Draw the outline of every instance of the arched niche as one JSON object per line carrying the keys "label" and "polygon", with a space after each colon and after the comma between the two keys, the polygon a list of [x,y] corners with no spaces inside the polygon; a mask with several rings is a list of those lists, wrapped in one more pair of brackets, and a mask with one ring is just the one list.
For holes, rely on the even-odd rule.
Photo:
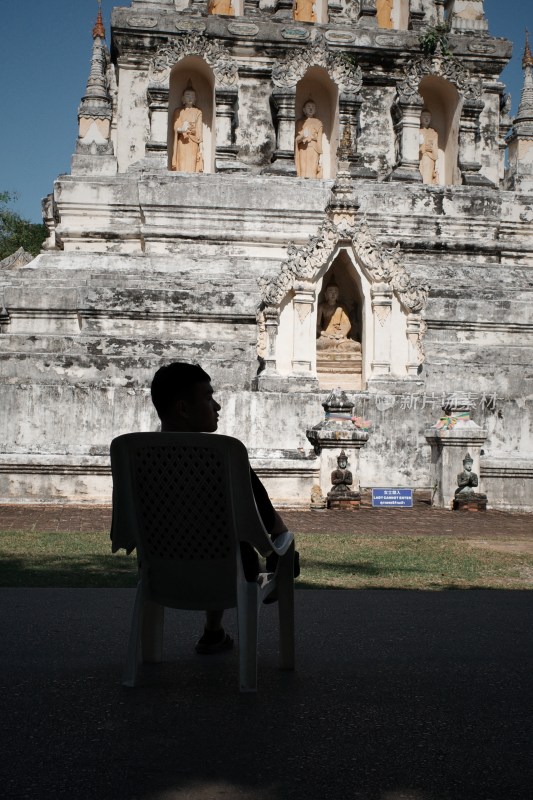
{"label": "arched niche", "polygon": [[[262,310],[258,320],[258,350],[265,363],[265,369],[258,378],[258,387],[277,386],[278,376],[287,376],[312,388],[329,386],[323,381],[326,377],[337,386],[349,389],[356,384],[363,389],[387,376],[416,376],[423,358],[421,313],[426,305],[429,287],[413,281],[401,263],[397,250],[384,250],[375,239],[364,222],[349,232],[343,227],[341,232],[332,221],[326,221],[306,245],[292,249],[286,262],[282,263],[279,275],[262,281]],[[324,376],[325,370],[317,369],[317,353],[325,348],[317,346],[318,306],[333,278],[339,289],[338,300],[345,306],[358,328],[353,335],[361,340],[361,348],[347,348],[358,352],[360,363],[357,371],[348,364],[344,374]],[[340,329],[342,339],[351,329]]]}
{"label": "arched niche", "polygon": [[[302,22],[315,22],[319,24],[326,24],[328,21],[328,4],[327,0],[294,0],[293,5],[293,19]],[[314,13],[315,19],[312,19],[311,12]]]}
{"label": "arched niche", "polygon": [[338,140],[338,90],[325,69],[321,67],[310,67],[296,86],[295,101],[295,119],[297,120],[303,116],[302,110],[306,101],[311,98],[316,106],[316,115],[322,123],[323,127],[322,154],[322,179],[334,178],[336,173],[336,152]]}
{"label": "arched niche", "polygon": [[205,61],[198,56],[187,56],[178,62],[171,70],[169,81],[168,126],[167,140],[168,144],[168,169],[171,169],[174,138],[173,131],[173,122],[174,112],[181,107],[181,99],[188,82],[190,81],[196,93],[196,105],[202,111],[203,129],[203,149],[204,173],[214,173],[215,149],[215,111],[214,90],[215,84],[213,72]]}
{"label": "arched niche", "polygon": [[244,0],[207,0],[207,7],[209,15],[244,16]]}
{"label": "arched niche", "polygon": [[[338,286],[338,303],[349,319],[351,327],[347,334],[347,339],[360,345],[359,351],[355,350],[343,352],[339,352],[316,349],[316,369],[320,388],[340,388],[348,390],[360,390],[365,386],[364,345],[367,323],[365,315],[365,296],[360,273],[355,268],[346,251],[342,248],[337,254],[329,268],[317,282],[317,315],[326,298],[327,289],[332,285]],[[316,342],[319,342],[319,326],[315,325]]]}
{"label": "arched niche", "polygon": [[459,127],[462,103],[461,98],[455,86],[448,81],[438,76],[431,75],[425,77],[420,81],[419,92],[424,102],[424,107],[428,109],[431,114],[431,127],[437,131],[439,144],[439,154],[437,162],[438,180],[438,185],[452,185],[462,183],[458,163]]}

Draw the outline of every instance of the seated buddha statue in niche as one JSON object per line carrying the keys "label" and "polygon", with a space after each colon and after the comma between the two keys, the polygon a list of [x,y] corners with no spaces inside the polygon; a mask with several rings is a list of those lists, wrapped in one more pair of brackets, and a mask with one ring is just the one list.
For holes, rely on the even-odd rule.
{"label": "seated buddha statue in niche", "polygon": [[293,16],[294,20],[302,22],[316,22],[317,20],[315,10],[315,4],[316,0],[295,0],[293,12]]}
{"label": "seated buddha statue in niche", "polygon": [[208,7],[208,13],[213,14],[233,16],[235,15],[235,11],[232,5],[231,0],[210,0]]}
{"label": "seated buddha statue in niche", "polygon": [[182,97],[182,107],[174,112],[173,123],[173,152],[171,168],[173,171],[188,172],[203,172],[203,164],[202,143],[203,139],[202,124],[202,111],[196,107],[196,94],[189,79]]}
{"label": "seated buddha statue in niche", "polygon": [[320,387],[332,389],[338,387],[345,389],[356,390],[361,389],[362,371],[362,352],[361,343],[357,341],[348,309],[339,299],[339,287],[332,281],[325,290],[323,301],[319,303],[317,312],[316,367]]}
{"label": "seated buddha statue in niche", "polygon": [[352,328],[352,324],[347,310],[343,304],[339,302],[339,289],[336,284],[330,283],[325,291],[325,300],[319,304],[317,314],[317,351],[328,350],[333,350],[347,352],[361,352],[361,343],[349,337]]}

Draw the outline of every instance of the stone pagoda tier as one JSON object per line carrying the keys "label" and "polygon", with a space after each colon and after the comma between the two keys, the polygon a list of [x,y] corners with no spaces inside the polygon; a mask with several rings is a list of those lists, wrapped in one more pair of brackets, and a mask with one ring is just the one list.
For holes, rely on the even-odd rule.
{"label": "stone pagoda tier", "polygon": [[[119,433],[158,427],[148,392],[152,375],[161,364],[179,359],[201,363],[211,376],[221,406],[220,433],[238,436],[248,447],[253,465],[277,504],[308,506],[313,485],[328,493],[332,450],[314,451],[306,437],[331,390],[345,392],[361,417],[372,420],[372,431],[356,474],[361,489],[385,485],[428,489],[432,484],[431,446],[424,436],[450,395],[466,397],[487,437],[479,453],[479,475],[491,506],[533,510],[533,235],[529,148],[531,63],[526,51],[524,89],[518,117],[513,121],[500,75],[511,55],[511,43],[490,33],[481,0],[372,0],[299,2],[251,0],[132,0],[130,7],[114,8],[109,39],[99,13],[86,52],[88,80],[78,108],[78,133],[69,174],[59,176],[42,209],[49,236],[36,260],[7,259],[0,266],[1,408],[0,502],[108,502],[110,498],[109,443]],[[513,152],[505,172],[507,134]]]}

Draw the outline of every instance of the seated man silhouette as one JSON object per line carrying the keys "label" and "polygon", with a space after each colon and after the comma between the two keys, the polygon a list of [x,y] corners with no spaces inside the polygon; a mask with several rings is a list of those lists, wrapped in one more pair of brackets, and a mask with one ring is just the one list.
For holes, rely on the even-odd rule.
{"label": "seated man silhouette", "polygon": [[[197,432],[212,433],[218,428],[218,413],[222,408],[215,399],[210,377],[199,365],[180,362],[175,362],[160,368],[155,374],[151,386],[151,397],[161,422],[161,432]],[[206,611],[205,631],[194,648],[201,654],[209,654],[229,649],[233,646],[233,641],[222,626],[223,611]],[[287,529],[280,515],[273,507],[264,486],[250,467],[252,488],[260,516],[269,535],[274,539]],[[258,554],[250,544],[243,542],[240,546],[244,572],[247,580],[254,581],[260,570]],[[267,559],[266,566],[267,571],[274,571],[278,557],[272,553]],[[299,571],[297,552],[295,558],[295,576]]]}

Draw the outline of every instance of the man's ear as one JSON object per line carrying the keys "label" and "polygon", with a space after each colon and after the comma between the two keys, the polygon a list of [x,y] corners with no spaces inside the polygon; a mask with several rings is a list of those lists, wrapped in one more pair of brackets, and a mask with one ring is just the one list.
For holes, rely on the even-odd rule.
{"label": "man's ear", "polygon": [[180,398],[175,400],[174,407],[174,411],[177,418],[187,420],[189,416],[190,412],[190,404],[184,398]]}

